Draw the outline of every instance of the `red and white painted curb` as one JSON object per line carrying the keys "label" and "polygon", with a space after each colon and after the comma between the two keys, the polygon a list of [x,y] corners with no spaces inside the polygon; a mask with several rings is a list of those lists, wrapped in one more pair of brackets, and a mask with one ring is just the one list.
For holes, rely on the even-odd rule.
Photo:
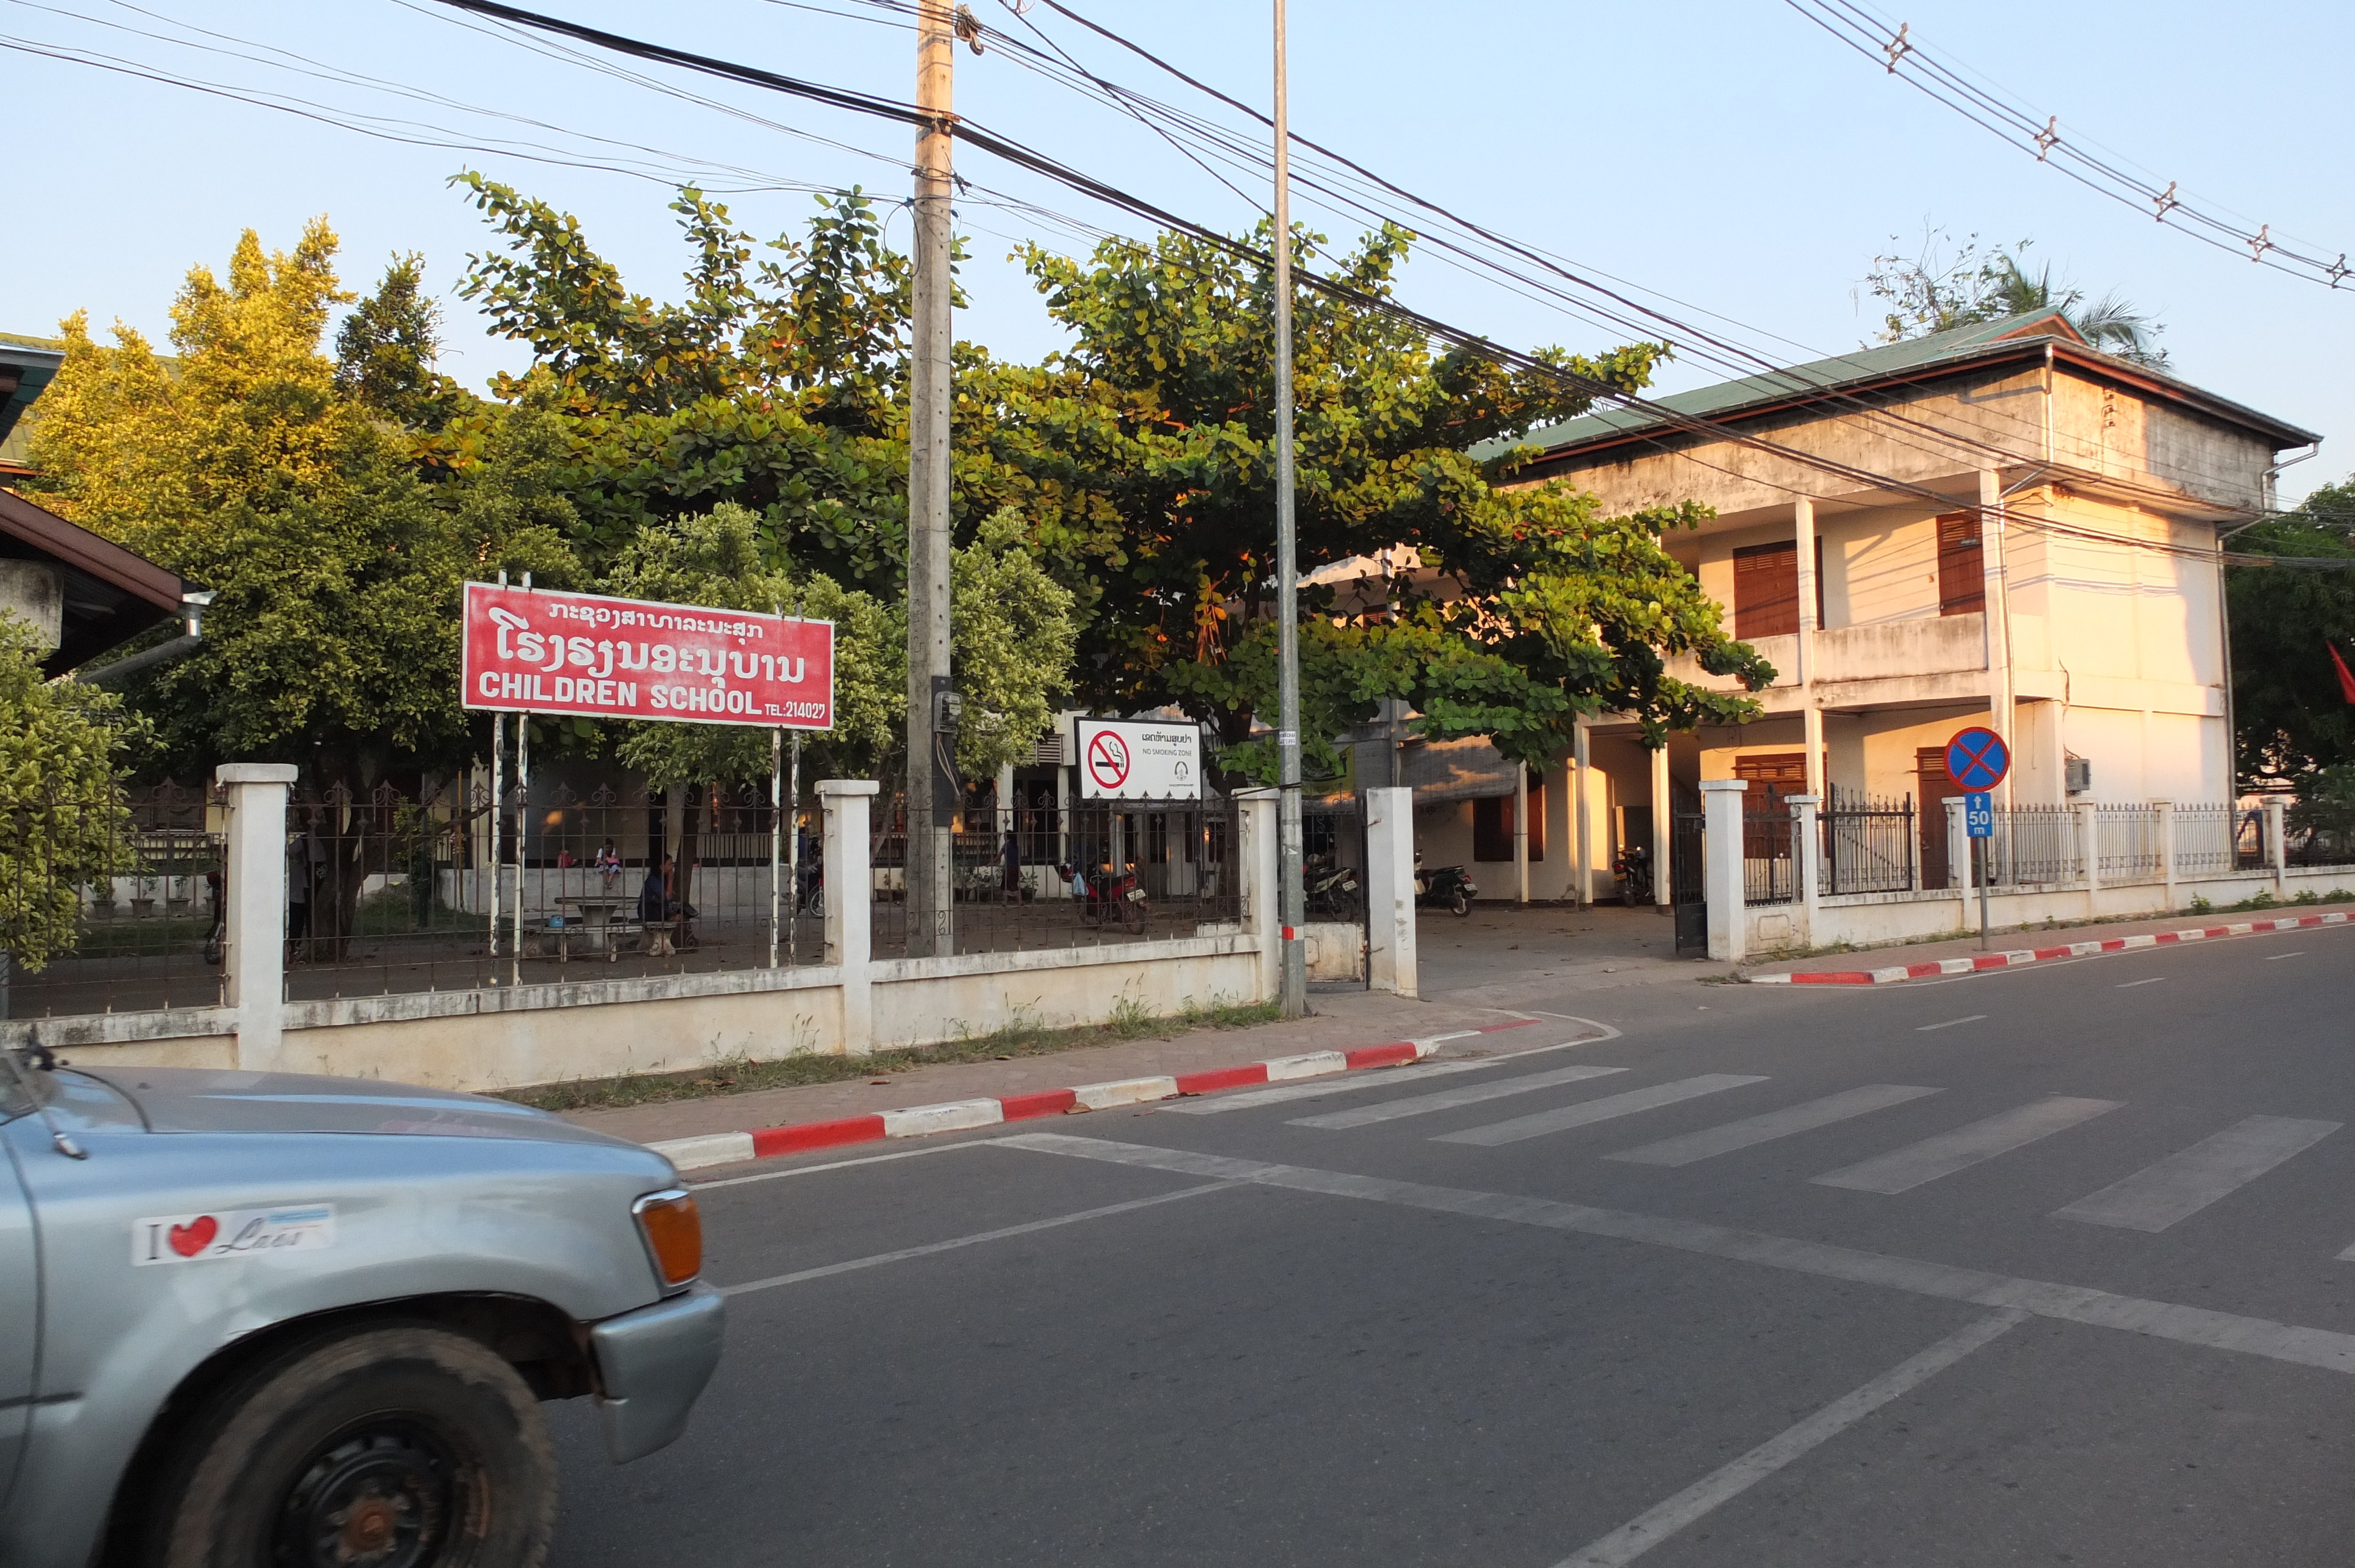
{"label": "red and white painted curb", "polygon": [[2166,946],[2200,940],[2345,924],[2355,918],[2348,913],[2337,912],[2319,915],[2239,923],[2135,936],[1854,971],[1771,973],[1745,977],[1748,984],[1871,985],[2023,966],[2036,962]]}
{"label": "red and white painted curb", "polygon": [[1529,1026],[1540,1021],[1522,1019],[1500,1024],[1345,1051],[1320,1051],[1191,1074],[1154,1075],[1004,1097],[983,1097],[829,1120],[670,1139],[649,1144],[683,1171],[890,1139],[925,1136],[1049,1116],[1099,1110],[1231,1088],[1398,1065],[1422,1059],[1450,1041]]}

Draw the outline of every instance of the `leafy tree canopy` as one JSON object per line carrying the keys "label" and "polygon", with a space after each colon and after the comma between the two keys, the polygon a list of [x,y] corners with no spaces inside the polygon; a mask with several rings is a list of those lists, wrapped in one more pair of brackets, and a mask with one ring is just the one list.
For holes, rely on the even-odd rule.
{"label": "leafy tree canopy", "polygon": [[[2238,775],[2244,782],[2287,783],[2323,768],[2355,766],[2355,707],[2347,703],[2327,649],[2332,645],[2355,664],[2355,563],[2342,570],[2240,566],[2227,567]],[[2355,480],[2317,489],[2294,512],[2243,530],[2228,542],[2234,551],[2264,556],[2355,560]]]}
{"label": "leafy tree canopy", "polygon": [[1918,252],[1911,257],[1896,252],[1876,256],[1863,286],[1886,310],[1879,342],[1891,343],[2037,311],[2058,310],[2092,346],[2153,368],[2165,368],[2169,355],[2157,341],[2166,329],[2154,313],[2142,310],[2114,291],[2093,302],[2083,288],[2055,280],[2050,261],[2030,271],[2026,254],[2034,243],[2026,238],[2010,247],[1983,248],[1977,233],[1955,246],[1944,229],[1926,228]]}
{"label": "leafy tree canopy", "polygon": [[81,911],[79,885],[133,870],[126,810],[115,776],[144,729],[113,694],[76,683],[46,683],[39,662],[46,652],[31,626],[0,610],[0,982],[9,964],[37,971],[77,940]]}
{"label": "leafy tree canopy", "polygon": [[[80,314],[64,323],[68,360],[47,396],[32,458],[52,506],[217,593],[197,650],[140,681],[132,700],[154,719],[172,769],[201,772],[218,760],[258,758],[303,763],[314,784],[369,789],[395,768],[453,766],[475,750],[458,697],[457,592],[463,578],[529,569],[558,587],[582,576],[565,537],[573,522],[549,470],[559,443],[545,415],[526,407],[480,416],[480,460],[442,485],[429,485],[411,461],[411,440],[384,410],[343,389],[320,344],[332,306],[344,300],[332,266],[336,240],[323,218],[309,225],[293,251],[266,254],[251,230],[240,238],[225,281],[201,265],[191,271],[172,310],[177,363],[168,372],[136,333],[118,325],[112,348],[96,343]],[[392,313],[414,294],[399,264],[372,303]]]}
{"label": "leafy tree canopy", "polygon": [[[1338,767],[1324,738],[1371,717],[1384,696],[1412,703],[1426,736],[1487,736],[1508,756],[1542,765],[1566,747],[1575,714],[1632,710],[1651,733],[1753,715],[1749,699],[1704,692],[1666,675],[1664,655],[1695,652],[1707,669],[1764,685],[1773,670],[1722,631],[1720,610],[1660,546],[1663,533],[1707,515],[1692,507],[1614,518],[1564,484],[1513,484],[1509,461],[1483,467],[1465,449],[1583,413],[1592,399],[1563,376],[1508,371],[1470,355],[1438,353],[1419,331],[1388,313],[1304,290],[1295,313],[1298,549],[1303,566],[1381,560],[1368,579],[1304,596],[1304,738],[1312,768]],[[1227,765],[1254,779],[1273,777],[1273,749],[1252,727],[1274,707],[1273,300],[1263,271],[1202,240],[1167,234],[1150,248],[1109,241],[1083,263],[1029,246],[1020,255],[1074,347],[1035,368],[996,367],[975,377],[990,471],[1015,472],[1041,550],[1088,613],[1078,667],[1082,699],[1120,712],[1172,705],[1219,727]],[[1387,228],[1336,263],[1337,278],[1360,294],[1385,298],[1412,237]],[[1645,385],[1668,345],[1638,343],[1592,359],[1549,349],[1548,364],[1630,391]]]}

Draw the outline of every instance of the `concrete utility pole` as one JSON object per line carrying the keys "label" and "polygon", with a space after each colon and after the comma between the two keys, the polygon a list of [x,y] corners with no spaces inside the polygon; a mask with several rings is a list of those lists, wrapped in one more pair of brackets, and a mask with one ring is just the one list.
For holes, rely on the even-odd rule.
{"label": "concrete utility pole", "polygon": [[1274,170],[1273,209],[1274,414],[1279,648],[1279,922],[1281,928],[1281,1002],[1284,1017],[1301,1017],[1307,1013],[1305,944],[1299,928],[1304,923],[1302,789],[1293,412],[1292,302],[1289,227],[1285,0],[1273,0],[1273,111]]}
{"label": "concrete utility pole", "polygon": [[919,8],[917,105],[929,118],[920,129],[915,169],[908,542],[908,677],[905,876],[910,957],[952,953],[952,821],[957,805],[950,766],[954,752],[950,649],[950,442],[952,318],[952,102],[954,19],[947,0],[923,0]]}

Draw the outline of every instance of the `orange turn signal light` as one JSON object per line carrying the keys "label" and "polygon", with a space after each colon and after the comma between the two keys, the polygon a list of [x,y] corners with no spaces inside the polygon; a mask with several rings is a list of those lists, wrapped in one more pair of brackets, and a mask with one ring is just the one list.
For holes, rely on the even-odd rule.
{"label": "orange turn signal light", "polygon": [[699,1212],[692,1194],[675,1190],[648,1195],[638,1200],[634,1212],[658,1273],[666,1286],[675,1287],[687,1284],[699,1274],[702,1261],[702,1236]]}

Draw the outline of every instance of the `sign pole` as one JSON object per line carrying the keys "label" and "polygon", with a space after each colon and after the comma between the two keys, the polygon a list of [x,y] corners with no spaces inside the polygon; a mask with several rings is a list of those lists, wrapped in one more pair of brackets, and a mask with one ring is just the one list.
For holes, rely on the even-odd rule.
{"label": "sign pole", "polygon": [[1272,240],[1274,333],[1274,451],[1277,551],[1279,834],[1280,1000],[1283,1015],[1292,1019],[1307,1015],[1305,952],[1299,927],[1305,921],[1302,808],[1303,767],[1301,747],[1295,523],[1286,35],[1285,0],[1273,0],[1273,202]]}
{"label": "sign pole", "polygon": [[769,947],[769,967],[775,969],[779,963],[783,897],[782,874],[783,868],[783,836],[784,832],[782,796],[783,729],[773,730],[772,807],[773,820],[771,876],[772,887],[771,934]]}
{"label": "sign pole", "polygon": [[[500,882],[503,875],[501,830],[504,810],[503,790],[504,783],[505,714],[495,710],[491,743],[491,778],[488,813],[488,857],[489,883],[486,957],[495,965],[497,951],[501,906]],[[506,584],[507,574],[504,567],[498,573],[497,583],[503,588]],[[494,973],[490,983],[497,983]]]}
{"label": "sign pole", "polygon": [[786,949],[788,965],[797,963],[797,927],[800,909],[798,808],[802,736],[797,729],[792,736],[787,808],[789,838],[787,853],[788,881],[791,890],[788,905],[791,914],[786,937]]}
{"label": "sign pole", "polygon": [[[525,886],[527,878],[528,744],[529,711],[518,713],[517,729],[517,788],[515,848],[517,873],[512,920],[510,985],[520,986],[520,962],[523,952]],[[521,585],[527,593],[532,588],[532,574],[526,572]]]}
{"label": "sign pole", "polygon": [[[1991,880],[1991,865],[1982,864],[1978,888],[1981,920],[1980,941],[1982,951],[1989,949],[1989,884]],[[1975,851],[1981,843],[1991,846],[1992,839],[1985,839],[1973,842],[1972,846]],[[1979,856],[1983,862],[1992,858],[1983,853]]]}

